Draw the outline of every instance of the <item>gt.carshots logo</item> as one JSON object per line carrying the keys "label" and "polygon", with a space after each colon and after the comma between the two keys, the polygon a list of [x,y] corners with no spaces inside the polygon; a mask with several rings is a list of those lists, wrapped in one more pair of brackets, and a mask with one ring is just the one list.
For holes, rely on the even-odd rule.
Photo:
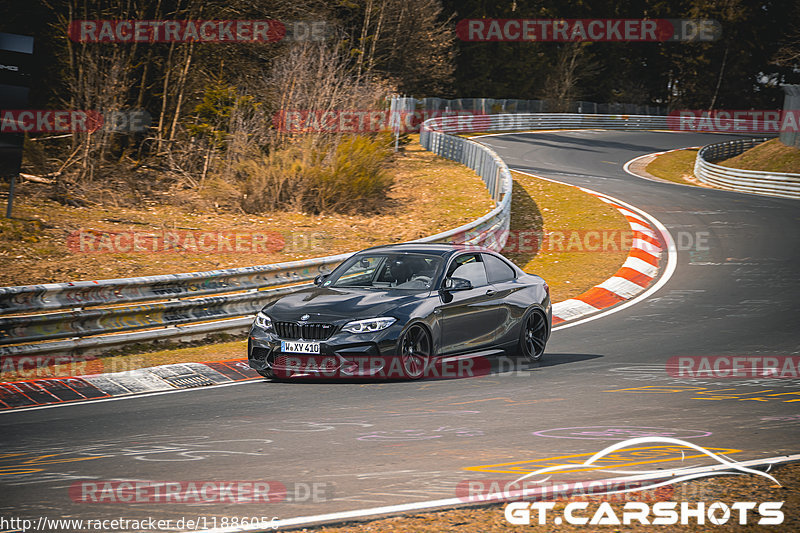
{"label": "gt.carshots logo", "polygon": [[654,42],[677,41],[713,41],[721,36],[721,25],[714,20],[672,19],[464,19],[457,22],[456,33],[461,40],[475,42],[516,41],[563,42]]}
{"label": "gt.carshots logo", "polygon": [[557,525],[564,523],[575,525],[621,525],[640,524],[645,525],[706,524],[721,525],[733,522],[743,525],[751,523],[751,513],[757,513],[759,517],[756,523],[760,525],[777,525],[783,523],[784,515],[781,509],[784,502],[735,502],[729,505],[719,500],[708,505],[703,502],[696,503],[667,501],[654,503],[652,506],[645,502],[625,502],[620,518],[609,502],[603,502],[592,512],[589,508],[589,502],[568,502],[560,515],[547,513],[555,508],[556,502],[512,502],[507,505],[504,512],[507,522],[516,525],[528,525],[532,523],[547,524],[550,520]]}
{"label": "gt.carshots logo", "polygon": [[[535,501],[513,501],[504,507],[504,517],[508,523],[516,525],[544,524],[597,525],[672,525],[739,524],[778,525],[784,522],[783,501],[760,502],[748,501],[725,502],[721,501],[706,502],[666,501],[657,490],[680,482],[715,475],[754,475],[763,477],[778,485],[777,479],[765,472],[744,466],[688,441],[669,437],[641,437],[626,440],[609,446],[580,463],[559,464],[538,469],[519,478],[513,482],[518,488],[522,483],[524,487],[513,492],[513,497],[533,499]],[[638,445],[655,443],[697,451],[703,455],[692,454],[691,458],[706,457],[714,460],[719,464],[677,468],[673,470],[646,470],[625,477],[590,482],[594,489],[589,491],[581,484],[578,496],[592,496],[603,495],[606,501],[587,501],[583,498],[566,503],[562,509],[556,511],[556,500],[576,495],[574,488],[567,485],[557,490],[549,487],[550,473],[601,469],[618,455]],[[620,510],[613,507],[605,494],[624,494],[641,490],[651,491],[657,497],[625,498],[625,502]],[[537,481],[527,479],[539,475],[546,475],[536,487],[526,488]],[[652,504],[645,500],[657,500]],[[605,466],[613,471],[613,466]]]}

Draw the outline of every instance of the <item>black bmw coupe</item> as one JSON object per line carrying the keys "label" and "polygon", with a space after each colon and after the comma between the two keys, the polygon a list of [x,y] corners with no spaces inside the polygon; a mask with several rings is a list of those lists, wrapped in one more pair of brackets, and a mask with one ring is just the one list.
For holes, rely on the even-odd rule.
{"label": "black bmw coupe", "polygon": [[487,249],[444,244],[407,243],[370,248],[354,254],[327,275],[318,276],[313,287],[282,296],[264,306],[257,316],[249,332],[248,353],[249,365],[265,377],[282,378],[297,376],[395,376],[416,379],[424,376],[433,363],[444,358],[494,349],[513,352],[531,361],[541,359],[551,330],[552,314],[548,286],[542,278],[524,272],[500,255]]}

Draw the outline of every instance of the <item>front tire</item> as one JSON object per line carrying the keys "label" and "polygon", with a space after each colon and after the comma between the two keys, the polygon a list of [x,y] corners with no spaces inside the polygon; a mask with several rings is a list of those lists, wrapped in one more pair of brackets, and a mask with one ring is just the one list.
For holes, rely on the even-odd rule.
{"label": "front tire", "polygon": [[544,353],[548,335],[547,319],[542,311],[535,309],[526,315],[523,321],[519,344],[519,350],[525,360],[532,362],[536,362],[540,361]]}
{"label": "front tire", "polygon": [[430,364],[432,356],[432,341],[431,336],[427,329],[417,323],[409,327],[398,342],[402,366],[406,376],[410,379],[420,379],[424,375],[426,370]]}

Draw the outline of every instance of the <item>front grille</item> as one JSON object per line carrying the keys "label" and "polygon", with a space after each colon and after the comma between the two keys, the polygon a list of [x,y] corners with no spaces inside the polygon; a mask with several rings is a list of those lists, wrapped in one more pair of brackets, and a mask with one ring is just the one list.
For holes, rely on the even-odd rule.
{"label": "front grille", "polygon": [[322,340],[328,339],[335,331],[335,326],[331,324],[317,323],[307,323],[301,324],[294,322],[275,322],[274,325],[278,337],[285,339]]}
{"label": "front grille", "polygon": [[[281,355],[277,355],[274,359],[272,366],[282,368],[287,368],[291,362],[289,356]],[[296,365],[296,362],[293,363]]]}

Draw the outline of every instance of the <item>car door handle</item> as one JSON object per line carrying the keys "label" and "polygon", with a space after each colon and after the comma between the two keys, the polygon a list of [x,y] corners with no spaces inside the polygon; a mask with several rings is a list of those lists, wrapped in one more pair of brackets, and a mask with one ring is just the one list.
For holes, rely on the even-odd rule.
{"label": "car door handle", "polygon": [[494,296],[497,292],[497,291],[490,289],[486,291],[486,295],[489,296]]}

